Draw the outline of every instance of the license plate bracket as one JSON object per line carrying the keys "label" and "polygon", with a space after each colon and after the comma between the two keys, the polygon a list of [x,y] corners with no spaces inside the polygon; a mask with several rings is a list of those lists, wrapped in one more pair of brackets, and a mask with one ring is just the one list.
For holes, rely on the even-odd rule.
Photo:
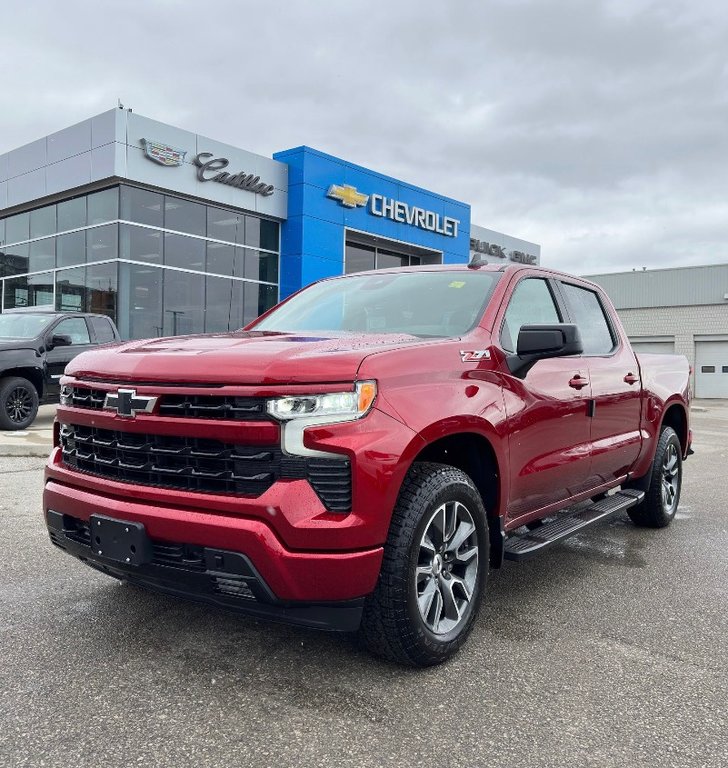
{"label": "license plate bracket", "polygon": [[127,565],[138,566],[152,561],[153,553],[151,542],[142,523],[132,522],[119,520],[102,515],[91,515],[89,519],[91,539],[91,548],[94,554],[107,559]]}

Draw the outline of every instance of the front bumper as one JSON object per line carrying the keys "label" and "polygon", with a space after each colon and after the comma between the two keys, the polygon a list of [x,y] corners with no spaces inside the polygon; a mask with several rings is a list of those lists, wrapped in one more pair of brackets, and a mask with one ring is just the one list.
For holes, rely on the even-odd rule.
{"label": "front bumper", "polygon": [[[51,538],[67,552],[110,574],[160,590],[226,606],[249,613],[320,627],[351,630],[359,621],[362,599],[374,590],[381,565],[383,550],[379,547],[362,550],[329,552],[292,550],[285,547],[271,528],[263,520],[166,505],[133,501],[64,484],[48,477],[44,492],[44,509]],[[157,562],[134,566],[109,561],[95,554],[83,538],[72,534],[94,514],[103,514],[115,519],[142,524],[154,545],[191,547],[202,554],[203,569],[193,569]],[[248,585],[254,599],[244,599],[220,589],[219,579],[230,576]],[[222,561],[236,563],[232,572],[214,562],[214,553],[226,555]]]}
{"label": "front bumper", "polygon": [[46,521],[52,543],[92,567],[108,575],[153,590],[196,601],[214,604],[224,608],[262,618],[327,630],[350,632],[359,627],[365,598],[319,603],[298,603],[281,601],[275,596],[247,557],[241,553],[205,547],[192,547],[182,544],[152,542],[152,561],[139,565],[130,565],[98,556],[91,545],[91,533],[86,522],[51,509],[46,512]]}

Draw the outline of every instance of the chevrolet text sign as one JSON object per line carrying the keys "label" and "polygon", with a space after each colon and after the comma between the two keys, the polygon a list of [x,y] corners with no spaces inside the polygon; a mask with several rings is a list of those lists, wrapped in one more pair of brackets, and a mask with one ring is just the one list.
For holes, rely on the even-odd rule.
{"label": "chevrolet text sign", "polygon": [[359,192],[355,187],[348,185],[334,185],[329,186],[327,196],[340,202],[344,207],[351,208],[362,207],[369,204],[368,210],[370,214],[413,226],[450,237],[457,237],[460,220],[449,217],[378,194],[367,195]]}
{"label": "chevrolet text sign", "polygon": [[378,194],[372,194],[370,197],[369,210],[372,215],[383,217],[451,237],[457,237],[460,221],[456,219],[401,202]]}

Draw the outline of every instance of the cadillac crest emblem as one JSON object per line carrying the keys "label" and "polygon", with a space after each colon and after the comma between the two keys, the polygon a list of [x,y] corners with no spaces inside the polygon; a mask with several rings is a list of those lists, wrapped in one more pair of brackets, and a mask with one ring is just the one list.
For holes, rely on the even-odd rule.
{"label": "cadillac crest emblem", "polygon": [[164,143],[142,138],[141,141],[147,158],[163,166],[181,166],[187,151],[176,149]]}

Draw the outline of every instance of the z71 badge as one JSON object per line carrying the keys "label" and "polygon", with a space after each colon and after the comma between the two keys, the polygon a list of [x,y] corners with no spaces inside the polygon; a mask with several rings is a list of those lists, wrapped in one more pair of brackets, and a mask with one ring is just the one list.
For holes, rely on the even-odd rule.
{"label": "z71 badge", "polygon": [[476,350],[468,351],[460,350],[461,360],[463,363],[470,362],[478,362],[484,360],[490,359],[490,354],[489,350]]}

